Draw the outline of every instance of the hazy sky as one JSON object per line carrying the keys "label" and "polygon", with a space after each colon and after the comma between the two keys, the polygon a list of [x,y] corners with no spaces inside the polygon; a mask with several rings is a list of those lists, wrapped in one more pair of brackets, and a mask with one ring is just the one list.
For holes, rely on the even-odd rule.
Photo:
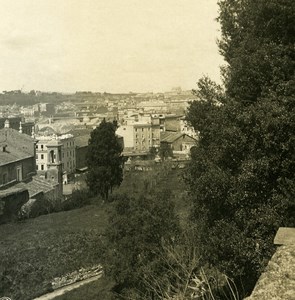
{"label": "hazy sky", "polygon": [[166,91],[178,85],[185,89],[195,88],[197,81],[204,73],[219,81],[219,67],[223,62],[216,45],[216,40],[220,35],[218,23],[214,20],[217,16],[217,0],[18,0],[14,1],[0,0],[2,14],[0,21],[0,91],[24,88],[24,92],[33,89],[45,91],[73,92],[79,90],[118,92],[127,92]]}

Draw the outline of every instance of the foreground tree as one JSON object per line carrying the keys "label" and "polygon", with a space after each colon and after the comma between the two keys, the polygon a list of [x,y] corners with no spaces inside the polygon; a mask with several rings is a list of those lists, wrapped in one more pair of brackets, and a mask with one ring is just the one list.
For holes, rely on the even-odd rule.
{"label": "foreground tree", "polygon": [[122,153],[123,149],[116,135],[117,126],[116,122],[111,123],[103,120],[98,127],[91,132],[91,136],[89,142],[87,157],[88,172],[87,177],[87,184],[90,190],[95,194],[100,194],[103,198],[107,200],[114,187],[120,185],[123,179],[123,160]]}
{"label": "foreground tree", "polygon": [[196,130],[200,131],[199,146],[192,149],[192,160],[187,177],[194,205],[192,219],[199,225],[197,234],[201,239],[201,251],[205,262],[211,263],[230,276],[248,293],[273,252],[273,238],[279,226],[295,226],[294,215],[295,161],[294,157],[295,143],[294,135],[295,129],[295,78],[294,74],[295,66],[295,20],[294,16],[295,2],[291,0],[242,0],[236,1],[225,0],[219,1],[222,38],[219,44],[222,53],[228,65],[222,69],[224,77],[224,90],[207,78],[201,79],[195,92],[200,100],[192,103],[187,114],[187,118]]}
{"label": "foreground tree", "polygon": [[105,235],[105,252],[102,259],[104,264],[105,273],[113,279],[116,284],[115,291],[124,299],[158,299],[153,297],[155,293],[151,285],[151,278],[166,277],[164,270],[164,262],[162,258],[162,245],[163,239],[169,243],[176,239],[179,233],[179,229],[178,220],[174,212],[174,206],[170,199],[170,193],[168,192],[160,192],[155,195],[146,196],[142,195],[136,198],[130,198],[125,195],[119,197],[114,204],[114,209],[110,215],[110,224]]}

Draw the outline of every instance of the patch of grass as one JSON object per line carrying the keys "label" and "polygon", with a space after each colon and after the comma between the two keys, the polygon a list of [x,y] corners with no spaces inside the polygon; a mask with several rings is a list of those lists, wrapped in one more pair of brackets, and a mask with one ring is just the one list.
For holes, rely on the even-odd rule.
{"label": "patch of grass", "polygon": [[78,209],[66,212],[61,212],[43,216],[17,223],[13,223],[0,226],[0,255],[1,259],[0,268],[0,295],[5,295],[15,300],[19,299],[23,300],[32,298],[47,291],[50,283],[53,278],[76,270],[82,267],[89,267],[94,265],[100,263],[101,238],[107,225],[107,221],[106,204],[99,203],[96,205],[91,205]]}

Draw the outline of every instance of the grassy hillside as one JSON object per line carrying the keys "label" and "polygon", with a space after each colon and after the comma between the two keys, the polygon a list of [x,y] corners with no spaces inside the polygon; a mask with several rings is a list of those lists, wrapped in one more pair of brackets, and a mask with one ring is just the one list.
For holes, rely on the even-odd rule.
{"label": "grassy hillside", "polygon": [[0,226],[0,255],[1,259],[0,270],[1,281],[0,282],[0,295],[5,295],[16,300],[32,299],[32,297],[45,292],[49,284],[53,278],[78,269],[82,267],[87,267],[99,263],[101,236],[106,226],[107,215],[105,205],[99,204],[95,205],[90,205],[83,208],[66,212],[62,212],[44,216],[18,223],[4,225]]}
{"label": "grassy hillside", "polygon": [[[92,199],[92,204],[79,209],[47,215],[17,223],[8,224],[0,226],[0,255],[1,259],[0,268],[0,295],[4,295],[16,300],[23,300],[30,299],[46,292],[52,279],[83,267],[88,267],[100,263],[100,251],[101,239],[108,222],[108,210],[112,208],[112,203],[104,203],[100,200]],[[127,174],[120,188],[116,190],[115,194],[127,194],[135,196],[143,192],[164,189],[171,190],[180,219],[185,220],[189,208],[186,198],[180,170],[172,170],[168,168],[160,168],[159,170],[148,172],[136,172]],[[102,297],[97,295],[106,295],[109,287],[107,283],[94,282],[71,292],[59,299],[67,299],[80,300],[84,292],[88,299],[103,299],[107,300],[106,296]]]}

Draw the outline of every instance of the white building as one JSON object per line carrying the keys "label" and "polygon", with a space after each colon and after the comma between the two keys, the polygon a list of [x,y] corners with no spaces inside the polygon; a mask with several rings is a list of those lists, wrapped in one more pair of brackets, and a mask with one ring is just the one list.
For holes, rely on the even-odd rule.
{"label": "white building", "polygon": [[160,121],[158,115],[142,114],[135,114],[126,118],[125,117],[125,122],[117,129],[116,134],[122,136],[124,141],[124,151],[148,152],[151,147],[159,147],[160,143]]}
{"label": "white building", "polygon": [[[37,171],[48,171],[48,156],[47,145],[51,144],[55,140],[61,142],[61,156],[62,168],[64,175],[66,175],[74,173],[76,168],[76,160],[75,145],[74,136],[70,134],[67,134],[59,136],[54,135],[50,136],[35,136],[38,141],[36,145],[36,165]],[[68,176],[63,176],[66,178]]]}

